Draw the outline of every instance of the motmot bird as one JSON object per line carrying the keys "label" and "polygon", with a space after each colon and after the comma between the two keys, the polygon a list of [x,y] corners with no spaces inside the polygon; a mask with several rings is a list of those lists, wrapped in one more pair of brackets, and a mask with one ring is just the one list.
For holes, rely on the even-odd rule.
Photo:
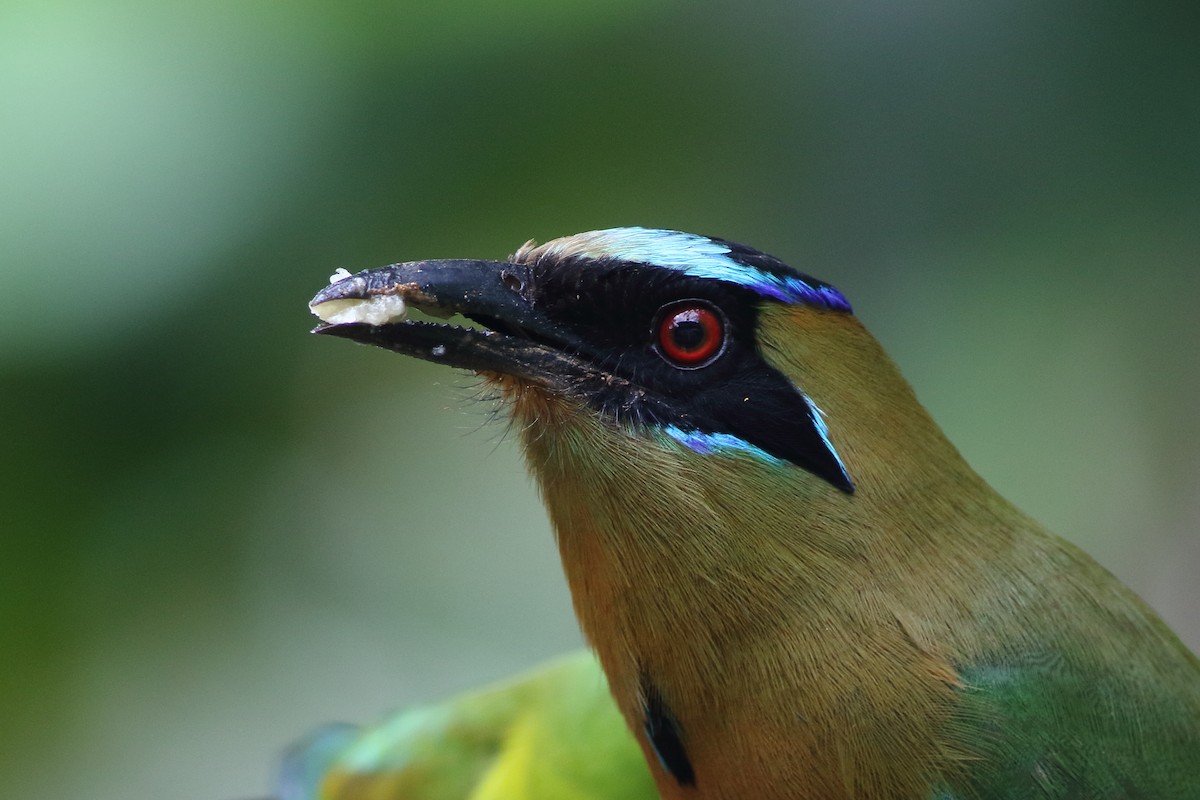
{"label": "motmot bird", "polygon": [[[663,798],[670,800],[873,799],[1200,798],[1200,662],[1141,599],[1079,549],[1048,532],[989,487],[965,462],[838,290],[762,252],[730,241],[668,230],[617,227],[526,245],[505,261],[416,261],[337,277],[310,304],[325,323],[315,331],[474,371],[499,390],[548,510],[579,622]],[[440,316],[462,314],[474,327],[410,320],[407,307]]]}

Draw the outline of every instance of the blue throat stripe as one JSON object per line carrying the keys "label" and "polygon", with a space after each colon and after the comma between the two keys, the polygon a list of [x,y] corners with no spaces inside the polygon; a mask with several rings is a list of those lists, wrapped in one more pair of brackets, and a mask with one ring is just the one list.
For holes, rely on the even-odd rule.
{"label": "blue throat stripe", "polygon": [[804,393],[799,392],[809,408],[818,434],[828,451],[833,457],[844,475],[849,476],[844,463],[829,437],[829,433],[823,410],[819,407]]}
{"label": "blue throat stripe", "polygon": [[[686,430],[675,425],[667,425],[662,430],[666,435],[693,451],[703,456],[716,455],[731,455],[737,453],[744,453],[772,465],[784,464],[785,460],[779,458],[733,434],[721,432],[705,432],[694,429]],[[845,465],[830,439],[824,413],[806,394],[800,391],[800,396],[808,407],[817,432],[827,450],[831,454],[844,475],[848,475]]]}
{"label": "blue throat stripe", "polygon": [[728,433],[707,433],[696,430],[684,430],[671,424],[662,429],[668,436],[688,448],[701,455],[744,453],[770,464],[783,464],[782,460],[738,437]]}
{"label": "blue throat stripe", "polygon": [[827,285],[810,283],[798,275],[785,275],[767,271],[742,263],[734,258],[728,245],[697,235],[678,231],[635,227],[623,227],[584,233],[550,241],[536,248],[559,257],[612,258],[676,270],[695,277],[720,280],[743,286],[761,295],[789,304],[801,303],[850,312],[850,304],[836,288]]}

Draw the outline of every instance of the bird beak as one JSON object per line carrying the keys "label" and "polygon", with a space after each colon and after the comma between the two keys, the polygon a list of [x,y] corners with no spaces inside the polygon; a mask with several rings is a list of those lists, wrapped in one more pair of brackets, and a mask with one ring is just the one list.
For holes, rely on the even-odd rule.
{"label": "bird beak", "polygon": [[[477,260],[437,260],[404,263],[335,278],[310,301],[310,310],[324,321],[312,333],[335,336],[397,352],[406,355],[475,371],[501,373],[551,388],[563,387],[597,371],[562,350],[571,346],[574,338],[539,312],[529,296],[529,273],[527,265]],[[409,320],[406,315],[410,307],[430,316],[444,318],[460,314],[483,328]]]}

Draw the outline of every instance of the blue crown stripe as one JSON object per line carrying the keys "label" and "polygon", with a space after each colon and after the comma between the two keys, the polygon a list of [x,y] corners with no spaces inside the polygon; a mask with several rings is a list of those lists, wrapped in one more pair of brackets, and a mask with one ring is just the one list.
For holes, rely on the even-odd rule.
{"label": "blue crown stripe", "polygon": [[743,286],[761,295],[786,303],[801,303],[848,312],[852,309],[845,297],[833,286],[812,284],[798,276],[776,274],[739,261],[731,255],[731,249],[727,244],[696,235],[677,231],[627,227],[582,234],[547,243],[543,247],[564,256],[580,256],[593,259],[612,258],[675,270],[694,277],[719,280]]}

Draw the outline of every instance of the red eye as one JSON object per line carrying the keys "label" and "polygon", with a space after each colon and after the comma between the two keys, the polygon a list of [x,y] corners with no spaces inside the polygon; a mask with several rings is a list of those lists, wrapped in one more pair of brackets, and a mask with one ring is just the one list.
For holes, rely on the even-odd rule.
{"label": "red eye", "polygon": [[723,317],[712,307],[700,301],[690,300],[665,306],[660,312],[660,321],[657,327],[657,347],[667,361],[677,367],[690,369],[705,366],[717,357],[722,351],[725,337]]}

